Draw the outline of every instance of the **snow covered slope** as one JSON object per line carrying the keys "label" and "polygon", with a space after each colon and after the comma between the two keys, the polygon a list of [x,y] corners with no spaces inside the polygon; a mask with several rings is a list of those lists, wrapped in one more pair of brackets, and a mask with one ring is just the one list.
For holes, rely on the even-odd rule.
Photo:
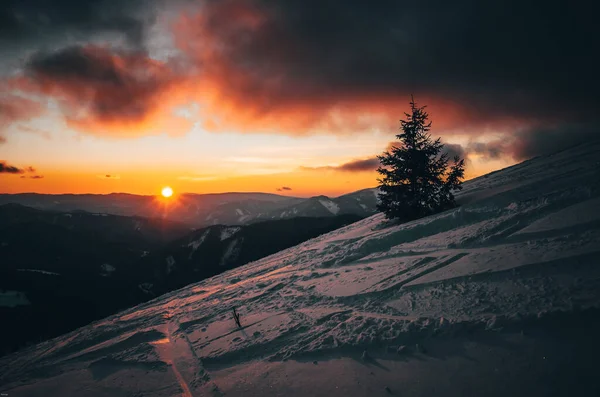
{"label": "snow covered slope", "polygon": [[[595,372],[600,346],[596,336],[600,330],[600,144],[589,144],[521,164],[466,183],[460,198],[463,207],[410,223],[383,228],[383,216],[376,215],[258,261],[192,285],[63,336],[1,359],[0,389],[12,396],[84,395],[88,396],[313,395],[492,396],[599,395]],[[242,329],[236,327],[231,314],[232,307],[240,314]]]}

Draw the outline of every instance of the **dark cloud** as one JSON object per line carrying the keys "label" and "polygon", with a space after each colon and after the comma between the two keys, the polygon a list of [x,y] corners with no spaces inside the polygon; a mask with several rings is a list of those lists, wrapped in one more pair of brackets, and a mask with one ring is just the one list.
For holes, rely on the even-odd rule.
{"label": "dark cloud", "polygon": [[[573,124],[573,125],[553,127],[524,129],[506,136],[487,141],[472,141],[465,145],[443,142],[444,146],[443,151],[448,154],[450,160],[456,156],[466,161],[467,168],[471,166],[470,155],[480,156],[484,160],[496,160],[502,158],[511,158],[517,161],[521,161],[538,156],[547,155],[564,150],[570,147],[595,141],[600,141],[600,125],[592,124]],[[302,170],[312,171],[316,170],[357,172],[366,171],[375,171],[380,164],[377,157],[350,161],[339,166],[301,167]],[[388,143],[384,151],[391,151],[392,147],[401,145],[401,141],[393,141]]]}
{"label": "dark cloud", "polygon": [[129,42],[138,46],[143,40],[145,30],[153,21],[156,8],[159,2],[152,0],[129,0],[125,2],[116,0],[4,0],[0,4],[0,42],[4,45],[21,45],[47,43],[70,39],[86,39],[91,36],[106,33],[115,33],[123,35]]}
{"label": "dark cloud", "polygon": [[292,188],[285,186],[284,186],[280,188],[275,189],[278,191],[291,191],[292,189]]}
{"label": "dark cloud", "polygon": [[469,144],[465,150],[470,153],[474,153],[482,156],[487,159],[499,159],[504,155],[507,150],[506,144],[506,140],[503,141],[499,140],[494,140],[489,142],[473,142]]}
{"label": "dark cloud", "polygon": [[39,54],[32,58],[27,66],[27,71],[34,81],[39,83],[47,90],[55,90],[69,98],[69,105],[80,102],[82,107],[90,109],[90,117],[96,117],[100,119],[123,118],[139,118],[145,115],[155,94],[159,92],[166,83],[160,74],[163,70],[160,65],[156,65],[142,53],[132,53],[116,52],[100,47],[69,47],[53,53]]}
{"label": "dark cloud", "polygon": [[26,176],[24,175],[19,178],[23,179],[27,179],[25,178],[34,179],[42,179],[45,177],[42,175],[38,175]]}
{"label": "dark cloud", "polygon": [[300,169],[309,171],[324,170],[336,171],[349,172],[356,172],[375,171],[379,165],[379,161],[377,157],[371,158],[354,160],[347,162],[338,166],[332,166],[310,167],[300,167]]}
{"label": "dark cloud", "polygon": [[[442,141],[444,147],[442,152],[447,153],[449,158],[451,159],[457,156],[464,159],[467,155],[468,150],[459,144],[448,143]],[[389,142],[384,151],[391,152],[394,147],[398,147],[402,145],[402,142],[398,140]]]}
{"label": "dark cloud", "polygon": [[22,174],[26,171],[24,169],[8,164],[4,161],[0,159],[0,174],[2,173],[15,174]]}
{"label": "dark cloud", "polygon": [[207,1],[199,17],[179,32],[191,54],[199,54],[209,75],[218,81],[224,96],[248,103],[261,115],[310,102],[319,105],[312,108],[314,117],[324,117],[318,106],[333,109],[345,101],[405,101],[410,93],[415,93],[422,103],[430,103],[436,126],[464,128],[469,124],[557,121],[595,118],[600,104],[600,81],[597,77],[598,62],[593,50],[600,44],[592,3],[576,5],[565,0],[540,3],[516,0],[490,1],[461,0],[457,2],[437,0],[425,2],[383,0],[374,4],[368,1],[298,0],[275,2],[264,0]]}
{"label": "dark cloud", "polygon": [[103,179],[120,179],[120,175],[106,174],[104,175],[97,175],[98,178]]}
{"label": "dark cloud", "polygon": [[[144,45],[149,37],[149,27],[165,7],[179,7],[165,1],[69,0],[6,0],[0,4],[0,41],[52,43],[51,51],[37,52],[25,67],[26,77],[43,93],[58,98],[70,126],[104,134],[110,130],[131,130],[135,123],[139,134],[147,134],[162,110],[168,108],[175,92],[185,91],[203,105],[203,128],[248,131],[270,130],[288,134],[318,130],[345,133],[373,127],[394,132],[412,92],[420,103],[430,105],[434,131],[480,132],[485,127],[503,131],[532,130],[598,121],[600,94],[599,64],[594,50],[600,44],[593,2],[492,0],[483,2],[473,0],[416,2],[404,0],[351,0],[344,2],[329,0],[212,0],[196,1],[172,26],[175,50],[183,51],[186,60],[160,62],[151,58]],[[107,49],[90,44],[94,35],[119,33],[128,39],[128,46]],[[486,144],[467,149],[491,158],[506,150]],[[79,45],[67,47],[58,37],[75,36]]]}
{"label": "dark cloud", "polygon": [[549,155],[574,146],[600,140],[600,125],[593,124],[574,124],[551,127],[544,127],[528,128],[488,141],[473,141],[464,146],[457,144],[445,144],[445,149],[451,154],[458,154],[462,159],[471,154],[479,155],[485,160],[495,160],[504,157],[509,157],[519,161],[538,156]]}
{"label": "dark cloud", "polygon": [[538,128],[522,131],[514,134],[513,138],[508,140],[509,144],[503,145],[508,149],[511,156],[517,160],[522,160],[537,156],[551,154],[568,148],[577,145],[600,140],[600,124],[573,124],[557,127]]}
{"label": "dark cloud", "polygon": [[[156,119],[161,110],[156,96],[165,93],[172,67],[150,58],[147,52],[150,28],[157,22],[157,17],[166,4],[173,8],[186,1],[144,0],[119,1],[115,0],[5,0],[0,3],[0,48],[7,50],[6,59],[12,57],[25,61],[20,74],[14,74],[15,70],[10,70],[11,78],[6,77],[4,81],[12,84],[12,90],[50,97],[58,102],[69,126],[81,131],[116,136],[141,135],[140,130],[148,134],[167,132],[174,135],[166,126],[167,122],[157,123]],[[26,113],[18,113],[13,109],[28,109],[24,106],[5,105],[0,97],[0,131],[10,124],[31,117]],[[12,106],[6,117],[2,113],[5,106]]]}
{"label": "dark cloud", "polygon": [[340,171],[351,172],[356,172],[371,171],[376,169],[379,165],[379,160],[376,158],[369,158],[367,159],[355,160],[347,162],[335,168]]}
{"label": "dark cloud", "polygon": [[112,127],[122,134],[132,133],[131,124],[149,128],[150,120],[164,102],[163,95],[176,80],[175,71],[164,63],[152,59],[143,51],[120,50],[91,45],[89,46],[73,46],[53,52],[35,54],[26,65],[26,87],[30,90],[55,97],[61,105],[62,111],[70,125],[88,131],[98,131],[107,135]]}
{"label": "dark cloud", "polygon": [[[377,156],[369,158],[353,160],[337,166],[305,167],[299,167],[303,170],[311,171],[318,170],[323,170],[347,172],[371,172],[376,170],[381,165]],[[452,158],[457,155],[461,158],[466,158],[469,151],[458,144],[444,143],[444,152],[448,153],[449,157]],[[392,141],[386,146],[385,151],[390,152],[392,148],[401,146],[401,141]]]}
{"label": "dark cloud", "polygon": [[459,144],[445,143],[444,144],[443,152],[447,153],[449,158],[449,159],[453,159],[456,155],[457,156],[462,159],[465,159],[467,155],[467,151]]}
{"label": "dark cloud", "polygon": [[97,178],[104,179],[121,179],[121,175],[107,174],[103,174],[105,175],[96,175]]}

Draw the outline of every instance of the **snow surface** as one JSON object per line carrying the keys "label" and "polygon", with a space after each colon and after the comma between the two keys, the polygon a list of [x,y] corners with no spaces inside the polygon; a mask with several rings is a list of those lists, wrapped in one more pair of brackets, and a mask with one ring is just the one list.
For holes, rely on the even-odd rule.
{"label": "snow surface", "polygon": [[[576,389],[594,376],[594,365],[579,363],[584,356],[596,363],[600,280],[600,219],[597,212],[600,195],[600,144],[590,144],[526,162],[466,183],[458,197],[462,207],[402,225],[387,225],[381,213],[249,264],[173,292],[50,341],[0,359],[0,386],[12,396],[82,395],[97,396],[301,395],[408,395],[412,396],[459,395],[511,396],[516,395],[584,395]],[[231,316],[232,307],[240,314],[242,329],[237,328]],[[560,377],[567,377],[568,389],[561,389]],[[552,331],[558,324],[567,325],[562,331]],[[233,255],[235,239],[227,251]]]}
{"label": "snow surface", "polygon": [[[238,220],[240,223],[244,223],[245,222],[251,218],[252,218],[252,215],[248,215],[250,214],[246,215],[243,215],[238,218]],[[258,219],[258,216],[257,217]]]}
{"label": "snow surface", "polygon": [[239,227],[226,227],[221,230],[220,239],[222,241],[223,241],[230,238],[239,231],[242,229]]}
{"label": "snow surface", "polygon": [[188,244],[188,247],[191,247],[192,249],[189,256],[191,259],[192,254],[200,247],[205,240],[208,235],[211,229],[207,229],[197,240],[193,241]]}
{"label": "snow surface", "polygon": [[59,273],[42,270],[36,269],[17,269],[17,271],[26,272],[32,272],[39,273],[43,274],[56,276],[60,275]]}
{"label": "snow surface", "polygon": [[173,256],[169,256],[165,259],[166,263],[166,273],[169,274],[171,273],[175,266],[176,262]]}
{"label": "snow surface", "polygon": [[150,294],[153,292],[151,292],[153,285],[152,283],[146,283],[148,282],[140,284],[139,283],[138,287],[142,292]]}
{"label": "snow surface", "polygon": [[[8,307],[10,308],[23,305],[29,305],[30,303],[26,296],[24,292],[18,291],[6,290],[4,291],[0,290],[0,307]],[[4,323],[3,326],[7,326]]]}
{"label": "snow surface", "polygon": [[219,265],[222,266],[226,265],[230,260],[235,260],[239,254],[239,251],[241,247],[241,243],[243,242],[243,238],[239,239],[236,238],[229,243],[220,261]]}
{"label": "snow surface", "polygon": [[108,276],[113,273],[116,269],[115,267],[107,263],[105,263],[101,265],[101,275],[104,276]]}
{"label": "snow surface", "polygon": [[335,215],[339,212],[340,208],[336,203],[330,200],[320,199],[319,198],[319,202],[330,212],[334,215]]}
{"label": "snow surface", "polygon": [[294,207],[293,209],[287,211],[283,211],[280,215],[280,218],[282,218],[295,215],[298,214],[298,208]]}

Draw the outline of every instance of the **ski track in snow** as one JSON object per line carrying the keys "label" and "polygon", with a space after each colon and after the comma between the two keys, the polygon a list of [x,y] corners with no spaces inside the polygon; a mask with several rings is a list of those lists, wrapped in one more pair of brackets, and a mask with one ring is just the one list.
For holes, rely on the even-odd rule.
{"label": "ski track in snow", "polygon": [[[268,362],[321,356],[336,351],[353,351],[412,343],[427,335],[471,329],[494,330],[530,318],[543,318],[546,314],[598,307],[600,239],[600,218],[597,211],[600,201],[600,144],[571,149],[554,155],[532,160],[466,183],[458,198],[462,207],[402,225],[385,226],[381,213],[252,263],[170,293],[50,341],[0,359],[0,367],[9,369],[0,375],[0,383],[11,395],[64,392],[64,384],[123,391],[123,395],[164,396],[178,394],[188,397],[208,394],[221,395],[219,383],[211,378],[211,372],[228,370],[257,361]],[[240,315],[242,328],[236,328],[231,312],[234,307]],[[232,237],[236,228],[223,229],[221,239]]]}

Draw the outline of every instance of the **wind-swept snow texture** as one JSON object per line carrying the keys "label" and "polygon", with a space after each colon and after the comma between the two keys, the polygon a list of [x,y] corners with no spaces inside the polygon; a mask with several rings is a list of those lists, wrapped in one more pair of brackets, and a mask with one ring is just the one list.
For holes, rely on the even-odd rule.
{"label": "wind-swept snow texture", "polygon": [[[487,396],[598,395],[598,386],[593,383],[598,360],[600,249],[600,144],[590,144],[532,160],[467,182],[459,197],[462,207],[402,225],[386,226],[381,213],[273,255],[171,293],[55,339],[0,359],[0,389],[10,396],[121,396],[280,395],[293,396],[316,395]],[[240,315],[242,329],[237,328],[231,314],[234,307]]]}

